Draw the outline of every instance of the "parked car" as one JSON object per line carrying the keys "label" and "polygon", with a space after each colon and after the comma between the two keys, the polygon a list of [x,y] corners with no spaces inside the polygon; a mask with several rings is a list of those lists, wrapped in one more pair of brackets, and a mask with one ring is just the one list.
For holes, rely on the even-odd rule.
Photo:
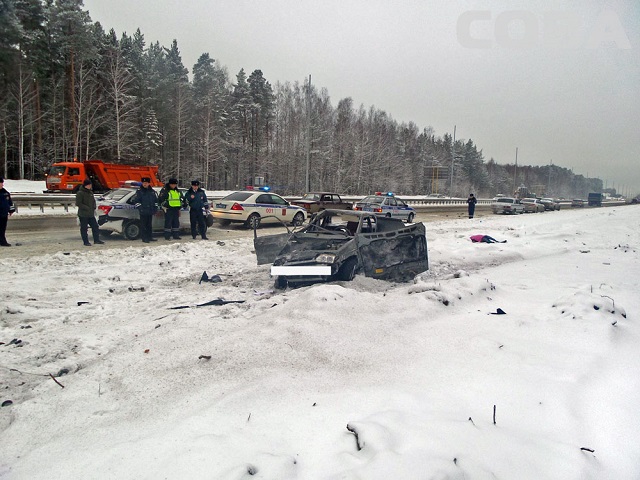
{"label": "parked car", "polygon": [[357,202],[353,206],[353,210],[358,211],[371,212],[379,216],[402,219],[409,223],[413,222],[415,215],[415,210],[391,192],[387,193],[378,192],[374,195],[368,196]]}
{"label": "parked car", "polygon": [[585,203],[585,200],[581,199],[573,199],[571,203],[571,207],[584,207]]}
{"label": "parked car", "polygon": [[276,277],[276,287],[281,288],[318,282],[341,280],[350,281],[360,270],[368,277],[392,280],[409,280],[428,269],[426,230],[422,223],[406,224],[401,220],[388,217],[381,217],[371,212],[339,210],[324,210],[315,216],[299,230],[275,235],[253,236],[258,265],[272,263],[271,274]]}
{"label": "parked car", "polygon": [[305,194],[301,199],[292,201],[291,204],[302,207],[306,210],[308,215],[311,215],[327,209],[343,209],[348,210],[352,209],[352,203],[343,201],[339,194],[327,192],[311,192]]}
{"label": "parked car", "polygon": [[515,214],[524,213],[524,205],[517,199],[510,197],[497,197],[493,199],[492,206],[492,210],[494,214]]}
{"label": "parked car", "polygon": [[550,211],[558,210],[560,209],[560,205],[557,201],[552,198],[543,198],[539,200],[544,206],[545,210]]}
{"label": "parked car", "polygon": [[221,225],[226,226],[233,222],[244,223],[247,228],[256,228],[262,223],[289,223],[295,226],[302,225],[306,219],[307,213],[305,209],[291,204],[282,197],[274,193],[261,191],[252,191],[248,190],[234,192],[221,199],[212,203],[211,214]]}
{"label": "parked car", "polygon": [[[122,234],[126,240],[135,240],[140,238],[141,229],[139,212],[132,201],[137,189],[136,187],[125,187],[114,189],[96,198],[98,221],[100,232],[104,235],[109,235],[113,233]],[[160,208],[152,220],[152,232],[162,232],[164,228],[164,211]],[[190,230],[190,222],[189,209],[186,207],[180,210],[180,230]],[[212,219],[208,214],[208,224],[212,224]],[[161,189],[157,187],[153,187],[158,193]]]}
{"label": "parked car", "polygon": [[545,211],[545,207],[538,199],[534,198],[525,198],[521,200],[523,207],[523,213],[534,213],[541,212]]}

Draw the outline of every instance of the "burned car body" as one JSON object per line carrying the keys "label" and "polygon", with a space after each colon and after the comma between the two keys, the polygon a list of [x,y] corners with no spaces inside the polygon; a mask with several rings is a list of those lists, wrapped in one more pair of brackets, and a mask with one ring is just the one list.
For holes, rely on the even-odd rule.
{"label": "burned car body", "polygon": [[366,276],[385,280],[404,281],[412,279],[415,275],[428,269],[427,244],[424,225],[420,223],[406,224],[398,219],[377,216],[373,213],[339,210],[324,210],[310,219],[309,223],[286,233],[259,237],[254,229],[254,243],[258,264],[272,263],[271,274],[276,277],[276,287],[282,287],[338,280],[352,280],[357,272],[363,272]]}

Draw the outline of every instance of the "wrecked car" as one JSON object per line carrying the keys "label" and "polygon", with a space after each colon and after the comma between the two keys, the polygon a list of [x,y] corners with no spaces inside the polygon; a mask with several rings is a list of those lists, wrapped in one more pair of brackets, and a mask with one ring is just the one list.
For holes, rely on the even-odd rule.
{"label": "wrecked car", "polygon": [[312,217],[307,224],[286,233],[258,237],[254,228],[254,247],[259,265],[272,263],[271,275],[276,277],[276,287],[281,288],[335,280],[351,281],[359,271],[368,277],[396,281],[405,281],[413,279],[415,275],[428,269],[427,244],[424,225],[420,223],[405,223],[400,219],[377,216],[370,212],[338,210],[327,209]]}

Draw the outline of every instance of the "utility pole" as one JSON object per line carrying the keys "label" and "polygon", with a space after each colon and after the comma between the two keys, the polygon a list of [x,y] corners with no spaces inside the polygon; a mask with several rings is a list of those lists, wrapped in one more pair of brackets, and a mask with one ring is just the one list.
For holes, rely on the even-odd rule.
{"label": "utility pole", "polygon": [[550,160],[549,170],[548,175],[548,179],[547,196],[551,195],[550,194],[551,174],[552,164],[552,160]]}
{"label": "utility pole", "polygon": [[311,75],[309,75],[307,88],[306,91],[306,101],[307,117],[306,140],[306,164],[305,187],[305,192],[303,193],[308,193],[310,190],[310,149],[311,143],[310,139],[311,125],[311,114],[310,110],[311,104],[310,96],[311,84]]}
{"label": "utility pole", "polygon": [[454,180],[454,173],[455,151],[455,145],[456,129],[456,125],[454,125],[453,137],[452,146],[452,153],[451,170],[450,191],[450,198],[453,198]]}
{"label": "utility pole", "polygon": [[513,187],[513,193],[515,196],[516,188],[517,170],[517,163],[518,151],[518,147],[516,147],[515,162],[514,176]]}

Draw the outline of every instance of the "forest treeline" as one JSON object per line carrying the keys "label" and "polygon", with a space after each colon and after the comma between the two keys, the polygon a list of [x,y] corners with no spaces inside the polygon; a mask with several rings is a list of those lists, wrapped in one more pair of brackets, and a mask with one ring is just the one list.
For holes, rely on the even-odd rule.
{"label": "forest treeline", "polygon": [[380,190],[412,195],[439,193],[466,197],[470,191],[480,196],[511,193],[522,183],[537,193],[571,198],[602,190],[602,180],[580,176],[558,165],[534,166],[495,163],[494,159],[485,160],[482,151],[471,139],[454,141],[450,133],[438,138],[431,127],[420,128],[412,122],[400,123],[382,109],[354,105],[351,98],[342,99],[334,106],[326,89],[318,89],[306,80],[271,84],[258,68],[247,74],[243,68],[231,78],[225,67],[203,52],[190,72],[183,64],[176,39],[168,48],[157,43],[147,43],[141,31],[120,35],[92,21],[81,0],[0,0],[0,172],[9,178],[39,179],[54,161],[100,159],[111,162],[159,165],[161,179],[176,176],[184,186],[191,179],[200,179],[207,189],[230,190],[253,184],[256,177],[261,177],[279,193],[291,195],[303,193],[308,179],[311,190],[329,190],[347,194],[365,194]]}

